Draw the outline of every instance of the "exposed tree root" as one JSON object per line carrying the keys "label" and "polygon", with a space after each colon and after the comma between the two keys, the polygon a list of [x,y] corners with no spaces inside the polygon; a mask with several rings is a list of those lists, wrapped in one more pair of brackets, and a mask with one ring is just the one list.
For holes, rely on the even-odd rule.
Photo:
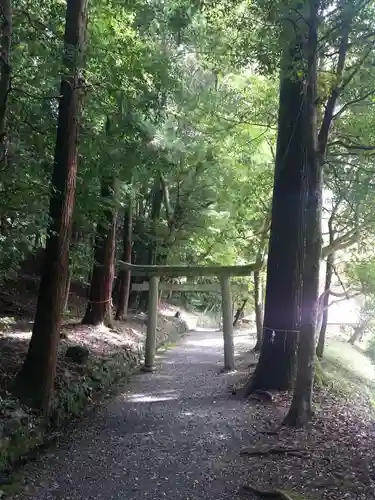
{"label": "exposed tree root", "polygon": [[231,390],[231,394],[233,395],[237,395],[237,393],[239,389],[236,385],[233,385],[232,389]]}
{"label": "exposed tree root", "polygon": [[257,431],[261,434],[270,435],[279,435],[279,434],[282,429],[283,428],[279,427],[272,430],[273,429],[261,429]]}
{"label": "exposed tree root", "polygon": [[278,500],[295,500],[289,494],[282,490],[277,489],[271,490],[263,490],[259,488],[255,485],[251,484],[252,483],[248,484],[243,486],[244,490],[255,494],[263,498],[268,498]]}
{"label": "exposed tree root", "polygon": [[302,449],[287,448],[281,447],[274,447],[276,448],[259,449],[253,448],[255,449],[244,450],[240,451],[240,455],[255,456],[281,455],[285,455],[294,456],[300,458],[310,458],[311,454],[307,451]]}
{"label": "exposed tree root", "polygon": [[249,395],[249,399],[251,399],[266,402],[270,402],[270,404],[273,400],[272,395],[270,392],[262,390],[259,390],[255,391]]}
{"label": "exposed tree root", "polygon": [[250,400],[254,400],[262,402],[267,402],[271,403],[273,400],[272,394],[270,392],[262,390],[257,390],[251,393],[247,396],[245,396],[244,389],[245,388],[237,385],[233,385],[232,390],[231,389],[232,395],[237,395],[241,397],[242,398],[246,397]]}

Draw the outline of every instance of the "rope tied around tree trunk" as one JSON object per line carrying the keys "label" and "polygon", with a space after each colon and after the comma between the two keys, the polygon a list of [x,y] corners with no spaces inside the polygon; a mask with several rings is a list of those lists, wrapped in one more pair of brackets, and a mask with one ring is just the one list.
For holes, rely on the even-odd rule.
{"label": "rope tied around tree trunk", "polygon": [[[271,344],[273,344],[276,334],[276,332],[281,333],[293,333],[300,334],[300,330],[290,329],[279,329],[275,328],[263,327],[263,330],[266,331],[270,331],[271,333],[271,341],[270,339]],[[286,349],[286,343],[287,339],[285,335],[284,340],[284,352]]]}
{"label": "rope tied around tree trunk", "polygon": [[263,330],[270,331],[276,333],[276,332],[283,333],[289,333],[287,332],[294,333],[300,333],[300,330],[292,329],[279,329],[275,328],[263,327]]}
{"label": "rope tied around tree trunk", "polygon": [[112,298],[102,301],[95,301],[89,300],[88,303],[95,304],[102,304],[110,302],[112,302]]}

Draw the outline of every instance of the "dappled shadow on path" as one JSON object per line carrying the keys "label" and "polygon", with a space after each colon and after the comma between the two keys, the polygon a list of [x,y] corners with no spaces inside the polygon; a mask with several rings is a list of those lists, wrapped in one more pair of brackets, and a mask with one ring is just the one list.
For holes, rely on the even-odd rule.
{"label": "dappled shadow on path", "polygon": [[[108,405],[103,407],[82,426],[78,426],[71,434],[70,439],[48,457],[42,457],[40,463],[29,467],[29,487],[31,495],[35,500],[52,498],[77,499],[161,499],[168,497],[174,500],[221,499],[233,499],[238,493],[238,472],[234,473],[239,457],[238,448],[247,436],[248,417],[242,401],[233,398],[228,388],[235,380],[236,373],[219,373],[223,365],[222,333],[208,330],[189,333],[180,344],[158,356],[158,369],[152,374],[139,372],[135,374],[126,390]],[[252,338],[240,335],[235,344],[243,352],[251,348]],[[228,480],[223,481],[222,476],[228,474]],[[227,454],[231,449],[232,459]]]}
{"label": "dappled shadow on path", "polygon": [[[346,498],[353,500],[375,498],[372,483],[374,477],[372,443],[374,432],[373,421],[367,413],[359,420],[352,407],[340,405],[339,400],[318,392],[316,398],[318,413],[314,423],[301,430],[282,428],[275,431],[275,427],[280,423],[290,402],[289,395],[281,394],[274,397],[272,404],[265,406],[258,403],[250,404],[232,396],[229,387],[237,381],[238,373],[219,373],[223,364],[222,333],[213,331],[196,331],[187,335],[180,344],[158,356],[157,373],[137,373],[122,393],[110,403],[102,406],[98,412],[88,414],[86,422],[72,431],[65,443],[35,464],[30,464],[27,469],[28,495],[19,498],[79,500],[113,499],[118,500],[231,500],[254,497],[242,491],[241,486],[249,481],[258,482],[265,487],[295,488],[299,492],[313,494],[312,498],[335,500]],[[250,457],[239,454],[245,447],[299,447],[306,451],[303,459],[296,456],[278,456]],[[252,340],[246,335],[238,334],[236,340],[237,360],[250,350]]]}

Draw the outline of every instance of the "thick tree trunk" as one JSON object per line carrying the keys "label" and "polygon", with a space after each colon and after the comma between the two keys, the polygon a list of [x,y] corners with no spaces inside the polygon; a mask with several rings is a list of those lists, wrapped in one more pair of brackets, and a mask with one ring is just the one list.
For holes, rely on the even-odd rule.
{"label": "thick tree trunk", "polygon": [[260,275],[260,271],[254,271],[254,300],[256,323],[256,327],[257,339],[256,344],[253,349],[254,353],[260,351],[262,342],[263,326],[263,316],[262,303],[261,290]]}
{"label": "thick tree trunk", "polygon": [[301,50],[301,42],[297,39],[293,48],[283,54],[280,88],[278,130],[278,136],[272,205],[271,230],[267,266],[266,296],[264,318],[263,337],[259,360],[254,373],[244,388],[244,396],[255,390],[283,390],[290,389],[294,380],[296,363],[296,333],[300,326],[301,269],[302,257],[299,242],[301,230],[300,202],[302,183],[303,150],[302,145],[302,115],[304,83],[295,67]]}
{"label": "thick tree trunk", "polygon": [[304,138],[306,178],[304,184],[306,184],[306,193],[304,234],[302,245],[305,249],[303,272],[302,314],[298,353],[298,367],[297,376],[292,403],[284,423],[293,426],[303,426],[313,417],[312,401],[313,385],[315,370],[315,336],[318,308],[319,279],[320,261],[322,245],[321,226],[323,181],[322,176],[322,163],[318,160],[317,139],[316,87],[317,77],[317,0],[309,0],[310,13],[308,25],[309,32],[307,46],[308,72],[306,90],[306,104],[304,112]]}
{"label": "thick tree trunk", "polygon": [[331,287],[331,283],[333,274],[334,264],[334,253],[328,254],[326,265],[325,288],[325,293],[321,307],[322,307],[322,312],[321,310],[322,318],[321,324],[320,326],[319,337],[316,349],[316,354],[318,358],[322,358],[324,352],[325,342],[329,310],[328,312],[329,300],[329,291]]}
{"label": "thick tree trunk", "polygon": [[[127,316],[131,281],[131,272],[126,270],[120,269],[118,276],[117,310],[115,319],[118,320]],[[121,258],[122,261],[131,263],[132,253],[132,227],[133,223],[132,218],[132,194],[129,198],[129,203],[124,216],[123,241],[123,250]]]}
{"label": "thick tree trunk", "polygon": [[114,277],[114,268],[116,244],[116,230],[117,210],[114,206],[115,189],[113,179],[102,178],[101,196],[105,206],[104,217],[98,222],[95,239],[94,262],[90,290],[89,300],[82,324],[95,325],[105,324],[111,327],[112,321],[112,288]]}
{"label": "thick tree trunk", "polygon": [[236,311],[233,323],[233,326],[234,328],[237,324],[243,313],[245,307],[248,301],[248,299],[244,299],[241,305]]}
{"label": "thick tree trunk", "polygon": [[361,323],[355,327],[354,326],[354,331],[348,342],[349,343],[352,345],[354,345],[357,341],[361,341],[362,339],[368,323],[367,321],[362,323]]}
{"label": "thick tree trunk", "polygon": [[16,390],[21,397],[34,407],[48,411],[53,388],[56,365],[56,358],[62,312],[64,302],[69,260],[69,246],[71,234],[76,182],[77,164],[77,142],[81,95],[79,76],[83,63],[83,57],[87,20],[87,0],[68,0],[67,5],[65,37],[64,74],[61,84],[56,144],[52,180],[52,190],[49,211],[51,223],[49,227],[34,326],[27,356],[16,381]]}
{"label": "thick tree trunk", "polygon": [[12,4],[11,0],[3,0],[1,3],[1,13],[0,30],[1,36],[0,41],[1,45],[0,78],[0,162],[6,161],[7,151],[7,136],[6,127],[7,105],[10,86],[11,73],[10,58],[10,54],[12,31]]}

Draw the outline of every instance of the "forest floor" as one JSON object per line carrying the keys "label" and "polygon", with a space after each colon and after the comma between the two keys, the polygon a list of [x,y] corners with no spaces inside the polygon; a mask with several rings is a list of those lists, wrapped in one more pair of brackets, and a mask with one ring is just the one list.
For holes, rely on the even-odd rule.
{"label": "forest floor", "polygon": [[[146,332],[146,314],[130,314],[126,321],[114,321],[113,329],[104,326],[94,327],[79,324],[85,313],[87,299],[73,292],[70,296],[68,309],[64,316],[63,322],[60,332],[60,341],[58,354],[57,385],[68,379],[70,383],[75,377],[81,377],[84,371],[83,367],[78,365],[64,356],[69,346],[81,345],[87,348],[92,359],[99,360],[110,357],[121,351],[127,351],[130,357],[144,341]],[[32,330],[36,304],[38,284],[32,275],[28,280],[19,281],[12,286],[0,291],[0,397],[6,397],[11,391],[11,386],[26,354]],[[179,322],[173,318],[176,308],[163,304],[159,309],[159,322],[157,330],[157,336],[159,344],[168,339],[168,335],[175,330]],[[193,320],[189,316],[188,321]]]}
{"label": "forest floor", "polygon": [[[26,355],[31,334],[37,295],[37,283],[32,277],[0,290],[0,497],[19,487],[14,482],[14,469],[26,461],[35,458],[38,450],[56,441],[59,436],[64,433],[66,424],[85,413],[87,407],[92,407],[124,386],[134,369],[142,359],[146,330],[146,314],[130,314],[126,321],[114,322],[112,329],[103,326],[93,327],[79,324],[88,301],[83,294],[71,293],[68,311],[64,318],[60,333],[55,391],[49,423],[47,430],[44,423],[30,408],[21,404],[12,394],[13,383]],[[174,318],[175,308],[162,303],[159,308],[159,316],[156,337],[158,346],[167,345],[180,339],[189,327],[184,320]],[[77,357],[77,347],[80,359],[68,357],[68,349],[73,349]],[[186,313],[185,317],[188,322],[195,320]]]}
{"label": "forest floor", "polygon": [[[221,332],[203,330],[189,333],[177,345],[158,356],[158,368],[155,374],[135,374],[122,393],[110,402],[103,404],[72,429],[58,445],[36,461],[25,466],[23,481],[24,492],[12,498],[42,500],[53,499],[76,500],[122,499],[132,500],[169,498],[175,500],[232,500],[236,498],[258,498],[243,487],[251,483],[267,489],[280,488],[287,490],[293,500],[309,499],[354,500],[374,498],[375,463],[374,440],[374,416],[363,389],[356,391],[356,378],[347,378],[351,392],[341,392],[342,385],[330,386],[330,374],[325,381],[328,387],[315,390],[316,417],[310,426],[299,430],[279,427],[290,402],[289,394],[275,394],[269,403],[241,399],[231,393],[232,387],[243,382],[254,359],[249,351],[253,344],[253,338],[244,330],[237,330],[236,337],[237,372],[220,374],[223,361]],[[338,346],[328,347],[327,360]]]}
{"label": "forest floor", "polygon": [[[219,374],[223,362],[221,333],[207,330],[191,332],[174,346],[158,354],[158,370],[156,374],[136,374],[115,399],[100,403],[94,410],[84,413],[83,421],[66,426],[63,436],[44,455],[36,456],[16,475],[14,484],[6,485],[7,479],[0,474],[0,498],[20,489],[24,492],[14,498],[50,499],[161,499],[168,496],[176,500],[257,498],[242,486],[253,484],[265,489],[281,488],[304,496],[290,496],[294,500],[308,499],[353,500],[375,498],[374,442],[375,367],[359,348],[348,345],[343,338],[328,338],[325,356],[317,375],[315,398],[316,417],[310,426],[300,431],[279,426],[291,401],[289,394],[274,394],[268,403],[252,400],[244,401],[232,395],[232,387],[243,383],[256,359],[250,351],[255,339],[244,328],[236,332],[237,372]],[[0,292],[0,428],[4,431],[2,416],[19,414],[19,405],[9,400],[9,388],[26,352],[35,308],[36,289],[31,279],[28,288],[24,283]],[[144,340],[145,324],[143,315],[134,315],[132,320],[113,329],[83,327],[78,324],[84,313],[86,300],[73,293],[62,331],[67,336],[60,341],[58,383],[64,381],[68,385],[86,376],[82,369],[66,360],[63,354],[69,345],[84,344],[96,360],[121,351]],[[164,306],[159,338],[172,326],[174,309]]]}

